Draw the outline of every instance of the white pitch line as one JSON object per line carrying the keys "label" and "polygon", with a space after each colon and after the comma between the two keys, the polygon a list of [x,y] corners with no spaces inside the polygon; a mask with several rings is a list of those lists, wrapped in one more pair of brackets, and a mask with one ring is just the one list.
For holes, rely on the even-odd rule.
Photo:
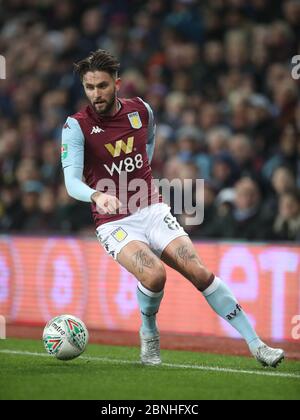
{"label": "white pitch line", "polygon": [[[236,374],[253,375],[271,377],[281,378],[296,379],[300,379],[300,374],[284,373],[278,372],[243,370],[236,369],[215,367],[209,366],[192,365],[178,364],[164,363],[160,366],[176,369],[187,369],[196,370],[210,372],[231,374]],[[133,365],[140,366],[140,362],[127,360],[123,360],[90,356],[81,356],[80,359],[82,360],[91,361],[114,364],[118,364]],[[0,350],[0,353],[4,354],[26,356],[45,357],[49,357],[49,355],[45,353],[38,353],[23,351],[4,350]]]}

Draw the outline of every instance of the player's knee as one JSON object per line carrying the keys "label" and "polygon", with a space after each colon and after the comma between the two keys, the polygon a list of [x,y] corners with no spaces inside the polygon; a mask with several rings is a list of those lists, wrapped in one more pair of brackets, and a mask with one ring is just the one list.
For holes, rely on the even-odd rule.
{"label": "player's knee", "polygon": [[165,268],[163,264],[157,266],[151,276],[147,280],[147,285],[150,290],[154,292],[159,292],[164,289],[166,281],[166,277],[167,277]]}
{"label": "player's knee", "polygon": [[213,273],[209,270],[202,264],[199,263],[195,268],[191,274],[191,279],[190,279],[200,291],[204,291],[205,290],[212,284],[214,277]]}

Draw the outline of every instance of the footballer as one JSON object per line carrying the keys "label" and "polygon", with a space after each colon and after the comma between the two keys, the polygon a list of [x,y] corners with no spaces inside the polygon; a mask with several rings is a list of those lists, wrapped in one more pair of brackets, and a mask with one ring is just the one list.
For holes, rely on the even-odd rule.
{"label": "footballer", "polygon": [[[203,264],[190,238],[171,213],[168,205],[164,203],[155,185],[150,166],[154,151],[155,139],[155,124],[152,108],[140,98],[124,99],[117,97],[121,84],[119,73],[120,65],[117,59],[105,50],[98,50],[76,64],[75,69],[81,80],[90,105],[67,119],[62,131],[62,160],[66,189],[71,197],[84,202],[90,202],[98,239],[107,252],[122,266],[138,279],[137,294],[142,320],[140,332],[141,344],[141,362],[146,365],[161,365],[160,348],[160,337],[156,319],[163,297],[166,280],[166,271],[164,263],[176,270],[189,280],[204,297],[212,309],[235,328],[245,340],[251,353],[263,366],[276,367],[286,357],[282,349],[272,349],[262,342],[251,325],[248,318],[229,288]],[[135,189],[127,185],[143,185],[138,194]],[[136,207],[132,205],[132,201],[136,202]]]}

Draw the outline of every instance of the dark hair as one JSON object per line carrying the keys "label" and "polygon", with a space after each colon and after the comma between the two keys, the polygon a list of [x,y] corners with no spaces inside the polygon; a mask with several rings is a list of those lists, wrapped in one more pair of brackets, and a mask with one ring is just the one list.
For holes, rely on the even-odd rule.
{"label": "dark hair", "polygon": [[100,49],[94,52],[93,52],[86,58],[74,64],[75,73],[76,71],[82,81],[84,76],[88,72],[103,71],[108,73],[112,76],[116,77],[118,76],[118,72],[120,68],[120,64],[116,57],[115,57],[107,51]]}

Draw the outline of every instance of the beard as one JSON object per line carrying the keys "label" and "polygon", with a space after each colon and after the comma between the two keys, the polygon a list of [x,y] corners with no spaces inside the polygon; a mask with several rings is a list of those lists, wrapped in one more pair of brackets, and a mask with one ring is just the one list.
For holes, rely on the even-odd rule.
{"label": "beard", "polygon": [[113,109],[115,105],[116,101],[116,92],[114,92],[114,94],[111,98],[111,99],[107,101],[97,102],[93,103],[93,107],[96,113],[101,116],[109,115]]}

